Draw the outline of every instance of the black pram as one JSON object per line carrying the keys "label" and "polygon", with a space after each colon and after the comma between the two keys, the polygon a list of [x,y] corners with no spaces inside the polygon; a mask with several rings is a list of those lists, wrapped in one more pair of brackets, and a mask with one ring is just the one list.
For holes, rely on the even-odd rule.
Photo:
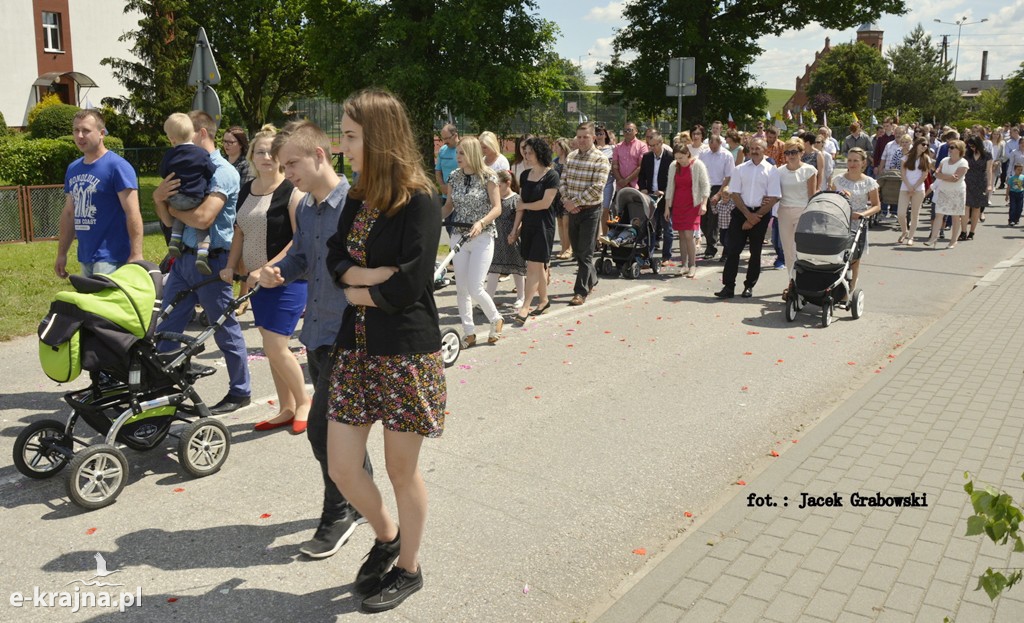
{"label": "black pram", "polygon": [[821,323],[826,327],[831,323],[834,307],[850,309],[855,320],[864,313],[864,293],[859,289],[849,294],[851,276],[849,272],[851,262],[858,257],[864,242],[862,238],[864,219],[858,219],[856,229],[851,229],[852,209],[848,198],[840,192],[824,191],[813,196],[799,219],[795,235],[797,257],[794,265],[795,273],[786,292],[785,313],[786,321],[793,321],[804,303],[809,302],[821,307]]}
{"label": "black pram", "polygon": [[659,259],[653,258],[649,250],[649,245],[654,235],[653,213],[655,206],[654,200],[636,189],[627,187],[618,191],[613,199],[608,234],[599,238],[603,245],[600,257],[596,261],[597,274],[609,276],[619,274],[626,278],[639,278],[642,265],[649,266],[653,274],[658,274],[660,267]]}

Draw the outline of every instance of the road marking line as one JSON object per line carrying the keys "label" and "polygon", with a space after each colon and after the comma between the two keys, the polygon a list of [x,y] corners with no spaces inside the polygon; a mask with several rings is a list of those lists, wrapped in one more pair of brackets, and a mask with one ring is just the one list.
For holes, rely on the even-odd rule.
{"label": "road marking line", "polygon": [[[598,298],[588,297],[587,302],[581,306],[567,306],[555,311],[550,311],[533,319],[539,320],[546,320],[580,311],[587,312],[594,309],[605,309],[628,303],[661,293],[668,292],[667,288],[649,285],[637,285],[620,291],[603,295]],[[635,292],[639,295],[631,298],[626,298]]]}

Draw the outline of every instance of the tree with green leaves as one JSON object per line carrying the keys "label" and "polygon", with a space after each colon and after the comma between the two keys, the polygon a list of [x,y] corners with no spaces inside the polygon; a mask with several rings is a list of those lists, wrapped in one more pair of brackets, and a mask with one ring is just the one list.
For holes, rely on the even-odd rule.
{"label": "tree with green leaves", "polygon": [[172,113],[190,109],[194,89],[186,85],[197,25],[190,17],[188,0],[125,0],[125,14],[141,13],[138,30],[129,31],[120,36],[119,41],[131,43],[131,52],[137,59],[104,58],[100,64],[111,67],[114,76],[129,94],[121,98],[104,98],[104,103],[110,105],[119,112],[136,119],[144,129],[140,139],[154,145],[162,131],[162,123]]}
{"label": "tree with green leaves", "polygon": [[817,22],[826,28],[841,29],[877,19],[880,14],[901,14],[906,11],[905,0],[866,0],[842,5],[814,0],[725,0],[721,2],[681,2],[674,0],[627,0],[622,14],[628,26],[615,33],[612,61],[599,67],[602,90],[622,92],[612,99],[647,117],[675,105],[675,100],[664,95],[670,57],[695,57],[697,96],[683,98],[683,115],[687,123],[726,117],[730,111],[735,117],[760,118],[767,105],[766,92],[747,69],[763,51],[758,41],[766,34],[779,35],[802,24]]}
{"label": "tree with green leaves", "polygon": [[886,55],[891,67],[890,79],[883,89],[883,105],[888,108],[905,108],[911,106],[919,109],[924,120],[941,122],[957,118],[963,109],[963,102],[959,92],[950,79],[952,63],[942,61],[941,52],[932,42],[931,36],[927,34],[919,23],[903,40],[901,44],[889,49]]}
{"label": "tree with green leaves", "polygon": [[304,15],[305,0],[190,0],[189,10],[193,18],[203,26],[211,42],[214,57],[222,77],[222,84],[216,88],[221,99],[230,98],[240,118],[229,120],[244,126],[254,134],[264,123],[280,121],[284,116],[280,106],[292,97],[309,94],[312,86],[306,48],[303,41],[307,25]]}
{"label": "tree with green leaves", "polygon": [[1006,81],[1005,88],[1005,111],[1006,115],[1011,122],[1019,122],[1024,120],[1024,63],[1021,64],[1017,71]]}
{"label": "tree with green leaves", "polygon": [[873,83],[887,83],[890,77],[890,71],[888,65],[878,50],[862,42],[858,41],[853,43],[839,44],[833,47],[819,59],[818,65],[811,74],[807,90],[808,97],[812,98],[822,93],[830,93],[847,111],[859,111],[867,105],[869,86]]}
{"label": "tree with green leaves", "polygon": [[104,59],[103,63],[112,66],[116,77],[130,93],[125,99],[113,102],[118,110],[135,114],[153,134],[158,132],[169,113],[189,109],[196,89],[186,84],[199,25],[205,27],[222,80],[216,88],[226,110],[236,111],[239,118],[227,118],[228,123],[244,125],[252,133],[264,123],[282,119],[280,105],[290,97],[307,93],[310,88],[310,75],[302,40],[305,23],[303,14],[304,0],[149,0],[128,0],[125,11],[142,13],[138,28],[123,35],[121,40],[134,41],[132,51],[140,61],[112,58]]}
{"label": "tree with green leaves", "polygon": [[449,114],[465,115],[483,124],[503,119],[538,98],[547,99],[555,94],[549,69],[542,62],[550,56],[557,31],[554,24],[537,16],[534,0],[511,2],[504,0],[389,0],[306,0],[307,32],[307,52],[318,81],[328,96],[340,99],[363,87],[385,87],[404,100],[425,159],[432,162],[434,124]]}

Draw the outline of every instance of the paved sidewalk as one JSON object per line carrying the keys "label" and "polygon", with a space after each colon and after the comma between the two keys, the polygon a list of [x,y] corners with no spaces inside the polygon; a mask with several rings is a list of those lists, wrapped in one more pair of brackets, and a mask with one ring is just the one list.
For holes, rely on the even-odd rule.
{"label": "paved sidewalk", "polygon": [[[1021,474],[1024,470],[1024,395],[1020,390],[1024,372],[1024,253],[996,267],[943,318],[908,346],[900,356],[795,444],[787,442],[777,448],[781,455],[762,472],[749,478],[723,506],[642,571],[642,576],[620,587],[617,601],[597,619],[598,623],[651,622],[827,621],[831,622],[926,621],[941,623],[946,616],[959,623],[1024,621],[1024,586],[1016,587],[992,603],[984,592],[974,590],[984,568],[1024,567],[1024,556],[964,533],[971,506],[963,487],[965,470],[979,483],[995,485],[1024,501]],[[892,495],[927,494],[927,507],[897,509],[852,507],[852,493]],[[802,491],[815,496],[840,495],[844,507],[799,508]],[[748,495],[771,495],[777,507],[748,507]]]}

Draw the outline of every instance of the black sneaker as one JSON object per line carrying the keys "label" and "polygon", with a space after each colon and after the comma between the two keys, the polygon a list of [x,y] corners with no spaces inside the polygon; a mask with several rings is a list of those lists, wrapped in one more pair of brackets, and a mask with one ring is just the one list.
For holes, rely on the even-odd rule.
{"label": "black sneaker", "polygon": [[423,587],[422,567],[414,573],[410,573],[399,567],[395,566],[386,574],[381,582],[379,592],[365,598],[361,604],[363,610],[372,613],[381,612],[395,608],[411,595]]}
{"label": "black sneaker", "polygon": [[357,526],[366,522],[365,518],[353,511],[346,514],[344,518],[335,520],[322,517],[319,525],[312,539],[302,544],[299,549],[301,553],[315,559],[327,558],[338,552],[351,536]]}
{"label": "black sneaker", "polygon": [[370,595],[379,592],[383,578],[392,564],[398,558],[400,547],[400,532],[393,541],[385,543],[375,539],[373,547],[365,557],[365,561],[359,569],[354,585],[354,591],[359,594]]}

